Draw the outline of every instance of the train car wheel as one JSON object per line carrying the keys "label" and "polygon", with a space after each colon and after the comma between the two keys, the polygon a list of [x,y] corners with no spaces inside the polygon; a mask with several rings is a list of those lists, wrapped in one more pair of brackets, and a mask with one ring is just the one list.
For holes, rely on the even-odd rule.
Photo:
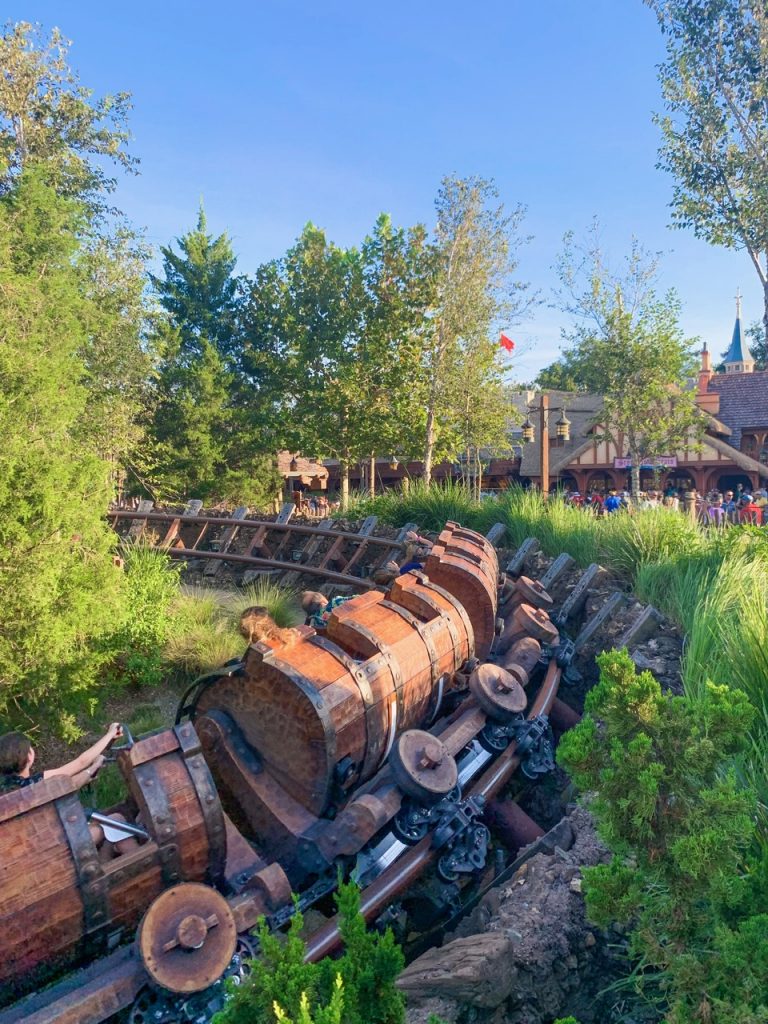
{"label": "train car wheel", "polygon": [[161,988],[174,993],[191,994],[208,988],[222,977],[233,957],[237,946],[237,930],[232,912],[226,900],[216,890],[199,883],[183,883],[161,893],[147,910],[137,932],[137,945],[144,966],[154,983]]}
{"label": "train car wheel", "polygon": [[423,730],[413,729],[401,733],[390,754],[389,763],[395,782],[403,792],[424,804],[436,803],[450,792],[457,785],[458,769],[455,760],[438,738]]}

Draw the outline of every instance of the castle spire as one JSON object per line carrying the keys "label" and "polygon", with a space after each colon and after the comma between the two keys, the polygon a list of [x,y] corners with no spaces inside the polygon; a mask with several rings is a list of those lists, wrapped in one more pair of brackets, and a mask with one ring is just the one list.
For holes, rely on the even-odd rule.
{"label": "castle spire", "polygon": [[741,319],[741,290],[737,288],[736,298],[736,318],[730,348],[725,357],[725,367],[726,373],[734,373],[753,372],[755,364],[748,347],[742,336]]}

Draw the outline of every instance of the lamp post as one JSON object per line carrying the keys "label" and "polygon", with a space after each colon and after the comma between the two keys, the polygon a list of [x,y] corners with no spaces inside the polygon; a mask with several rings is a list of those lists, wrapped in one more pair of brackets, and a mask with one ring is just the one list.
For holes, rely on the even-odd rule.
{"label": "lamp post", "polygon": [[539,425],[541,442],[540,447],[540,485],[543,497],[548,499],[549,491],[549,438],[548,427],[549,395],[542,392],[540,399],[540,410]]}
{"label": "lamp post", "polygon": [[[545,498],[549,496],[550,472],[549,467],[550,443],[548,426],[550,412],[560,411],[561,415],[556,422],[556,428],[557,438],[565,442],[570,441],[570,422],[567,418],[564,407],[549,407],[549,394],[541,393],[539,407],[539,426],[541,442],[540,453],[540,485],[542,493]],[[525,444],[533,442],[535,435],[534,427],[528,415],[522,426],[522,439]]]}

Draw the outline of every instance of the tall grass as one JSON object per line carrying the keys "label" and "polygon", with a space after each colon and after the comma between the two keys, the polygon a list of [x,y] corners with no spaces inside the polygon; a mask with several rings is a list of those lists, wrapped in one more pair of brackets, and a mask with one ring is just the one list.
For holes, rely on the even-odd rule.
{"label": "tall grass", "polygon": [[413,481],[407,490],[390,490],[372,499],[364,494],[353,494],[347,512],[335,514],[347,518],[363,518],[369,515],[376,515],[384,521],[395,526],[402,526],[409,522],[415,522],[425,530],[440,530],[448,520],[454,520],[466,525],[476,522],[483,503],[475,501],[466,487],[451,481],[447,481],[427,486],[421,481]]}
{"label": "tall grass", "polygon": [[232,619],[237,622],[245,609],[254,606],[264,607],[278,626],[283,628],[296,626],[303,623],[305,617],[300,604],[299,592],[295,589],[267,579],[260,579],[238,591],[227,595],[225,606]]}
{"label": "tall grass", "polygon": [[255,605],[264,606],[277,624],[282,627],[297,625],[304,619],[296,591],[272,581],[261,580],[237,592],[212,592],[188,588],[182,590],[173,608],[173,624],[163,652],[166,664],[180,676],[192,676],[211,670],[244,653],[245,643],[237,628],[243,609]]}

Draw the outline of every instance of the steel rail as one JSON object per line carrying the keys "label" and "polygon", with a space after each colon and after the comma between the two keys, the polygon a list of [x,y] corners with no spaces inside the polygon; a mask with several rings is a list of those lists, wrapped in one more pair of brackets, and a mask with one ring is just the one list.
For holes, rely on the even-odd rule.
{"label": "steel rail", "polygon": [[259,568],[292,571],[303,574],[319,575],[333,582],[356,586],[366,590],[379,589],[373,581],[294,562],[286,562],[224,552],[182,548],[158,548],[158,550],[164,550],[169,557],[190,560],[201,558],[215,559],[237,563]]}
{"label": "steel rail", "polygon": [[229,517],[221,517],[186,515],[180,513],[124,511],[117,510],[107,512],[107,518],[117,521],[124,519],[131,520],[145,520],[149,522],[165,522],[180,521],[180,525],[206,525],[237,526],[238,532],[262,528],[281,532],[286,531],[318,538],[334,540],[340,539],[365,543],[369,546],[376,546],[404,550],[407,545],[394,539],[371,536],[362,536],[358,533],[334,530],[288,523],[282,524],[271,521],[252,519],[237,520]]}
{"label": "steel rail", "polygon": [[[413,883],[438,853],[432,846],[432,836],[428,834],[366,888],[361,892],[360,911],[367,922],[380,913],[393,897]],[[520,763],[520,759],[516,754],[516,744],[513,740],[504,752],[472,786],[469,792],[471,796],[483,795],[487,800],[496,795],[509,779]],[[338,914],[309,937],[305,957],[305,961],[314,962],[334,952],[341,943]],[[531,719],[540,714],[548,712],[556,696],[561,676],[561,670],[553,660],[549,665],[545,678],[527,717]]]}

